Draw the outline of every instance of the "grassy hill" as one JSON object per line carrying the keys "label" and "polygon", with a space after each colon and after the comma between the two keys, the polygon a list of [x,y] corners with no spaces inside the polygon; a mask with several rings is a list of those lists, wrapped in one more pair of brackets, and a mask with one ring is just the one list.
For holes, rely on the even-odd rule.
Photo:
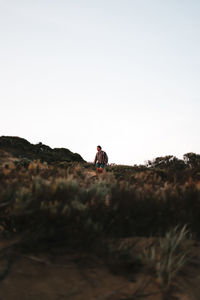
{"label": "grassy hill", "polygon": [[41,143],[36,144],[32,144],[23,138],[10,136],[0,136],[0,162],[6,159],[3,158],[15,158],[19,161],[26,162],[26,160],[36,160],[38,159],[45,162],[49,163],[65,161],[68,162],[84,162],[83,158],[77,153],[73,153],[69,150],[64,148],[55,148],[53,149],[48,146]]}
{"label": "grassy hill", "polygon": [[[66,149],[53,149],[42,144],[33,145],[23,139],[15,137],[0,137],[0,156],[3,162],[0,167],[0,280],[6,278],[1,284],[3,299],[12,300],[16,292],[19,299],[62,299],[58,291],[62,290],[63,299],[102,299],[113,300],[148,299],[152,300],[175,299],[199,299],[200,273],[199,263],[200,257],[200,156],[193,153],[186,154],[184,160],[179,160],[172,156],[160,157],[144,166],[123,166],[115,165],[107,166],[105,174],[96,174],[93,164],[85,163],[82,158]],[[28,294],[24,295],[24,284],[30,287]],[[45,270],[45,276],[32,276]],[[83,281],[78,275],[84,273],[84,277],[89,280]],[[57,285],[52,284],[52,275],[56,279]],[[192,277],[198,278],[195,282],[188,283]],[[20,271],[30,275],[28,280]],[[45,288],[41,283],[45,277]],[[11,265],[15,269],[12,273]],[[36,287],[31,289],[31,284]],[[115,271],[115,277],[111,276]]]}

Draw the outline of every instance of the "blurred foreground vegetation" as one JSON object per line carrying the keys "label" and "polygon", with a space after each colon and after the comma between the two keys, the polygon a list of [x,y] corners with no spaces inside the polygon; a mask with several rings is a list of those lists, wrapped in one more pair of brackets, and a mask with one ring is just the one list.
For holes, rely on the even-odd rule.
{"label": "blurred foreground vegetation", "polygon": [[33,244],[38,241],[78,241],[85,244],[98,238],[114,237],[151,236],[161,236],[175,226],[187,226],[194,236],[200,237],[200,163],[199,156],[193,153],[185,154],[184,160],[179,160],[171,156],[159,158],[142,166],[108,166],[106,174],[96,175],[93,167],[90,163],[60,162],[49,164],[38,160],[30,161],[20,160],[1,165],[0,170],[0,225],[1,235],[6,237],[15,234],[25,234],[26,238]]}
{"label": "blurred foreground vegetation", "polygon": [[[54,247],[64,246],[63,248],[77,251],[81,250],[100,256],[114,270],[122,268],[126,275],[136,273],[144,267],[145,278],[148,272],[156,279],[163,293],[165,299],[169,299],[169,292],[174,283],[174,279],[190,261],[198,261],[194,255],[193,248],[199,247],[200,229],[200,155],[193,153],[186,153],[181,160],[171,155],[158,157],[144,165],[127,166],[123,165],[110,165],[106,167],[106,172],[98,175],[93,164],[85,162],[80,155],[63,148],[53,149],[41,143],[34,145],[23,139],[16,137],[0,137],[0,239],[3,246],[0,250],[1,261],[8,261],[0,272],[0,280],[6,277],[17,252],[50,252]],[[130,299],[134,299],[141,298],[142,285]]]}

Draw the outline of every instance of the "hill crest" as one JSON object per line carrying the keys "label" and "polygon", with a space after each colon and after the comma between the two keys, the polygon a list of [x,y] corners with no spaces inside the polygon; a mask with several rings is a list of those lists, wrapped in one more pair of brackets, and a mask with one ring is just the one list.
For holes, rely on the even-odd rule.
{"label": "hill crest", "polygon": [[49,163],[54,162],[59,162],[63,161],[72,162],[76,161],[77,162],[84,162],[83,158],[78,153],[74,153],[69,150],[70,149],[62,148],[52,148],[46,145],[41,142],[37,144],[33,144],[23,138],[15,136],[1,136],[0,139],[0,149],[2,154],[1,156],[11,155],[9,156],[14,157],[20,159],[24,158],[32,160],[39,159],[42,161],[45,161]]}

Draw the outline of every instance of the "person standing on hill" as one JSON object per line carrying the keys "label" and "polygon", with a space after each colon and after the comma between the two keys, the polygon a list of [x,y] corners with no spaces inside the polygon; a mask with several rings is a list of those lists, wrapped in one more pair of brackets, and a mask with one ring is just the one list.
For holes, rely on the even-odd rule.
{"label": "person standing on hill", "polygon": [[102,151],[102,150],[101,146],[97,146],[97,152],[95,157],[94,164],[96,165],[97,171],[101,173],[103,170],[105,166],[108,162],[108,157],[105,151]]}

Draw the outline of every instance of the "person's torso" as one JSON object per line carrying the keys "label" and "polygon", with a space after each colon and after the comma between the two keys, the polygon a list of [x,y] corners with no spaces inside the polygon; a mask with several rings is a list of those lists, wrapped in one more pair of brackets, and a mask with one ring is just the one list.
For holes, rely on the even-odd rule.
{"label": "person's torso", "polygon": [[103,163],[104,161],[103,151],[99,151],[98,153],[97,151],[97,159],[99,163]]}

